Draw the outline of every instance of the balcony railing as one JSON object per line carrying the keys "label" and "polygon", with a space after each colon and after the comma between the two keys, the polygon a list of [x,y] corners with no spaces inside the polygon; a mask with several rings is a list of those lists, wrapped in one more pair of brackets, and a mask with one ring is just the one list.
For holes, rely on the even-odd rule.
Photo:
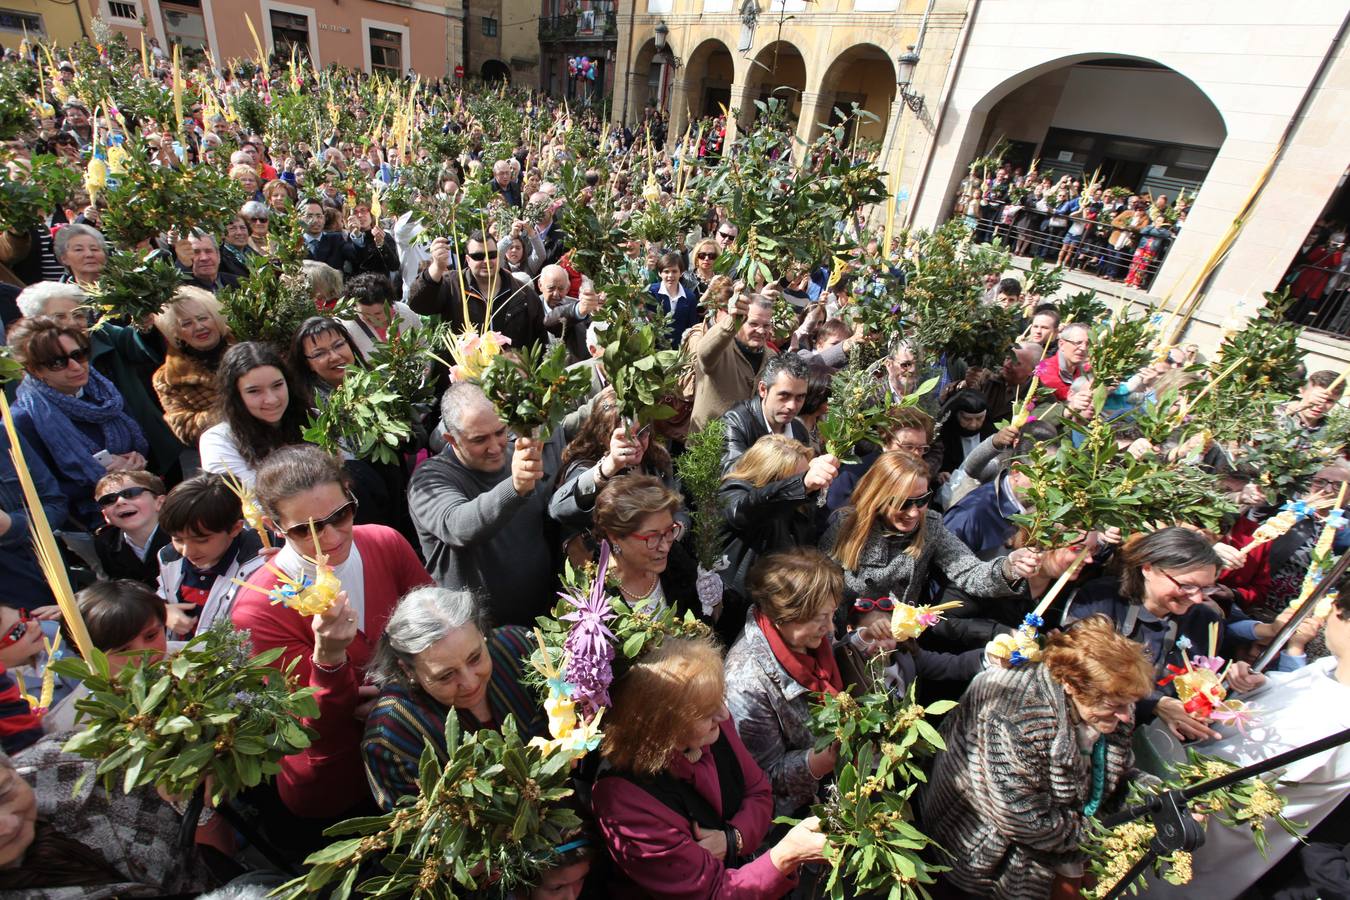
{"label": "balcony railing", "polygon": [[540,42],[585,41],[596,41],[613,40],[617,34],[617,21],[615,12],[595,10],[570,13],[556,16],[539,18],[538,34]]}

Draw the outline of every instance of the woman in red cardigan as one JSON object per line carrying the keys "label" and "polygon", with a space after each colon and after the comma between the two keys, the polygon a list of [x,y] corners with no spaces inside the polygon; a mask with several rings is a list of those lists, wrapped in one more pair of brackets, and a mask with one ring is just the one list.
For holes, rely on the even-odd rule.
{"label": "woman in red cardigan", "polygon": [[[249,579],[250,588],[242,589],[231,614],[235,627],[251,631],[255,653],[279,647],[285,651],[275,664],[279,669],[298,659],[294,672],[300,682],[317,688],[321,715],[304,723],[319,732],[311,748],[285,759],[276,783],[282,801],[294,815],[309,818],[331,818],[370,801],[360,751],[364,717],[377,689],[363,684],[365,667],[400,596],[433,582],[406,539],[393,529],[378,525],[353,525],[356,508],[340,461],[313,446],[281,447],[266,458],[258,470],[255,489],[267,529],[285,536],[285,546]],[[293,577],[313,574],[314,566],[304,561],[318,552],[325,554],[347,596],[327,616],[306,617],[285,606],[271,603],[267,592],[278,585],[274,567]],[[311,533],[311,521],[319,541],[316,549]]]}
{"label": "woman in red cardigan", "polygon": [[795,888],[800,864],[822,858],[825,840],[814,817],[801,821],[759,857],[751,859],[768,836],[774,811],[771,783],[740,740],[724,700],[725,686],[721,654],[710,640],[667,638],[658,648],[645,654],[613,685],[611,709],[606,713],[602,751],[605,764],[593,789],[591,806],[615,866],[615,883],[609,885],[609,896],[632,898],[775,900]]}

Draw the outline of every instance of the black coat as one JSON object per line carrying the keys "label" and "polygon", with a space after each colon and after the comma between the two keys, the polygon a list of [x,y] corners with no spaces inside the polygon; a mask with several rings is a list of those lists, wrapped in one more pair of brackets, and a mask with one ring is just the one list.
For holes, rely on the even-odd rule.
{"label": "black coat", "polygon": [[312,249],[307,249],[307,258],[313,260],[324,263],[340,272],[345,271],[346,263],[354,259],[356,249],[346,235],[338,232],[325,232],[319,236],[318,244]]}
{"label": "black coat", "polygon": [[[725,425],[725,447],[722,461],[723,473],[728,472],[739,458],[762,437],[770,433],[763,411],[762,401],[756,394],[738,403],[725,413],[722,418]],[[794,419],[789,425],[787,435],[810,447],[810,438],[806,428],[800,421]]]}
{"label": "black coat", "polygon": [[[546,341],[543,305],[538,295],[531,287],[519,284],[508,272],[499,271],[496,278],[497,294],[488,328],[509,338],[513,349],[543,345]],[[460,299],[459,276],[452,270],[445,273],[439,283],[428,277],[427,271],[422,272],[413,283],[408,295],[407,304],[420,315],[436,315],[451,325],[454,332],[459,333],[470,327],[481,330],[487,313],[486,301],[466,271],[465,282],[469,295],[468,302],[469,323],[464,321],[464,305]]]}
{"label": "black coat", "polygon": [[[730,564],[721,574],[728,590],[745,597],[745,579],[754,564],[762,555],[801,546],[816,546],[823,531],[827,510],[816,503],[817,494],[806,492],[803,474],[758,487],[739,479],[725,481],[719,493],[719,500],[727,527],[727,554]],[[732,611],[724,608],[723,618]],[[743,605],[739,613],[743,620]]]}

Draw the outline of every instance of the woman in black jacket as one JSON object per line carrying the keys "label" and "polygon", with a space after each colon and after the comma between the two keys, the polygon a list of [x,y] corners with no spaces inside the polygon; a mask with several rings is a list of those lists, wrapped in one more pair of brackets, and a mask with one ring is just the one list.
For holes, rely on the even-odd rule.
{"label": "woman in black jacket", "polygon": [[736,463],[724,478],[719,497],[727,528],[729,566],[721,573],[727,590],[719,626],[729,643],[741,629],[748,604],[745,592],[745,579],[757,559],[764,554],[800,546],[815,546],[824,530],[828,510],[816,501],[838,472],[837,460],[828,454],[813,458],[809,447],[784,435],[771,434],[761,437]]}

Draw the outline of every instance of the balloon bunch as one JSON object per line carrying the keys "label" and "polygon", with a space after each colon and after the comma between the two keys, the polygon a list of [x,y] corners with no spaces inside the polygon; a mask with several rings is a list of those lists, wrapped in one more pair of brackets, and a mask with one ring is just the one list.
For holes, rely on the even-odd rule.
{"label": "balloon bunch", "polygon": [[595,60],[585,56],[569,58],[568,62],[569,74],[575,78],[585,78],[592,81],[596,80],[598,67]]}

